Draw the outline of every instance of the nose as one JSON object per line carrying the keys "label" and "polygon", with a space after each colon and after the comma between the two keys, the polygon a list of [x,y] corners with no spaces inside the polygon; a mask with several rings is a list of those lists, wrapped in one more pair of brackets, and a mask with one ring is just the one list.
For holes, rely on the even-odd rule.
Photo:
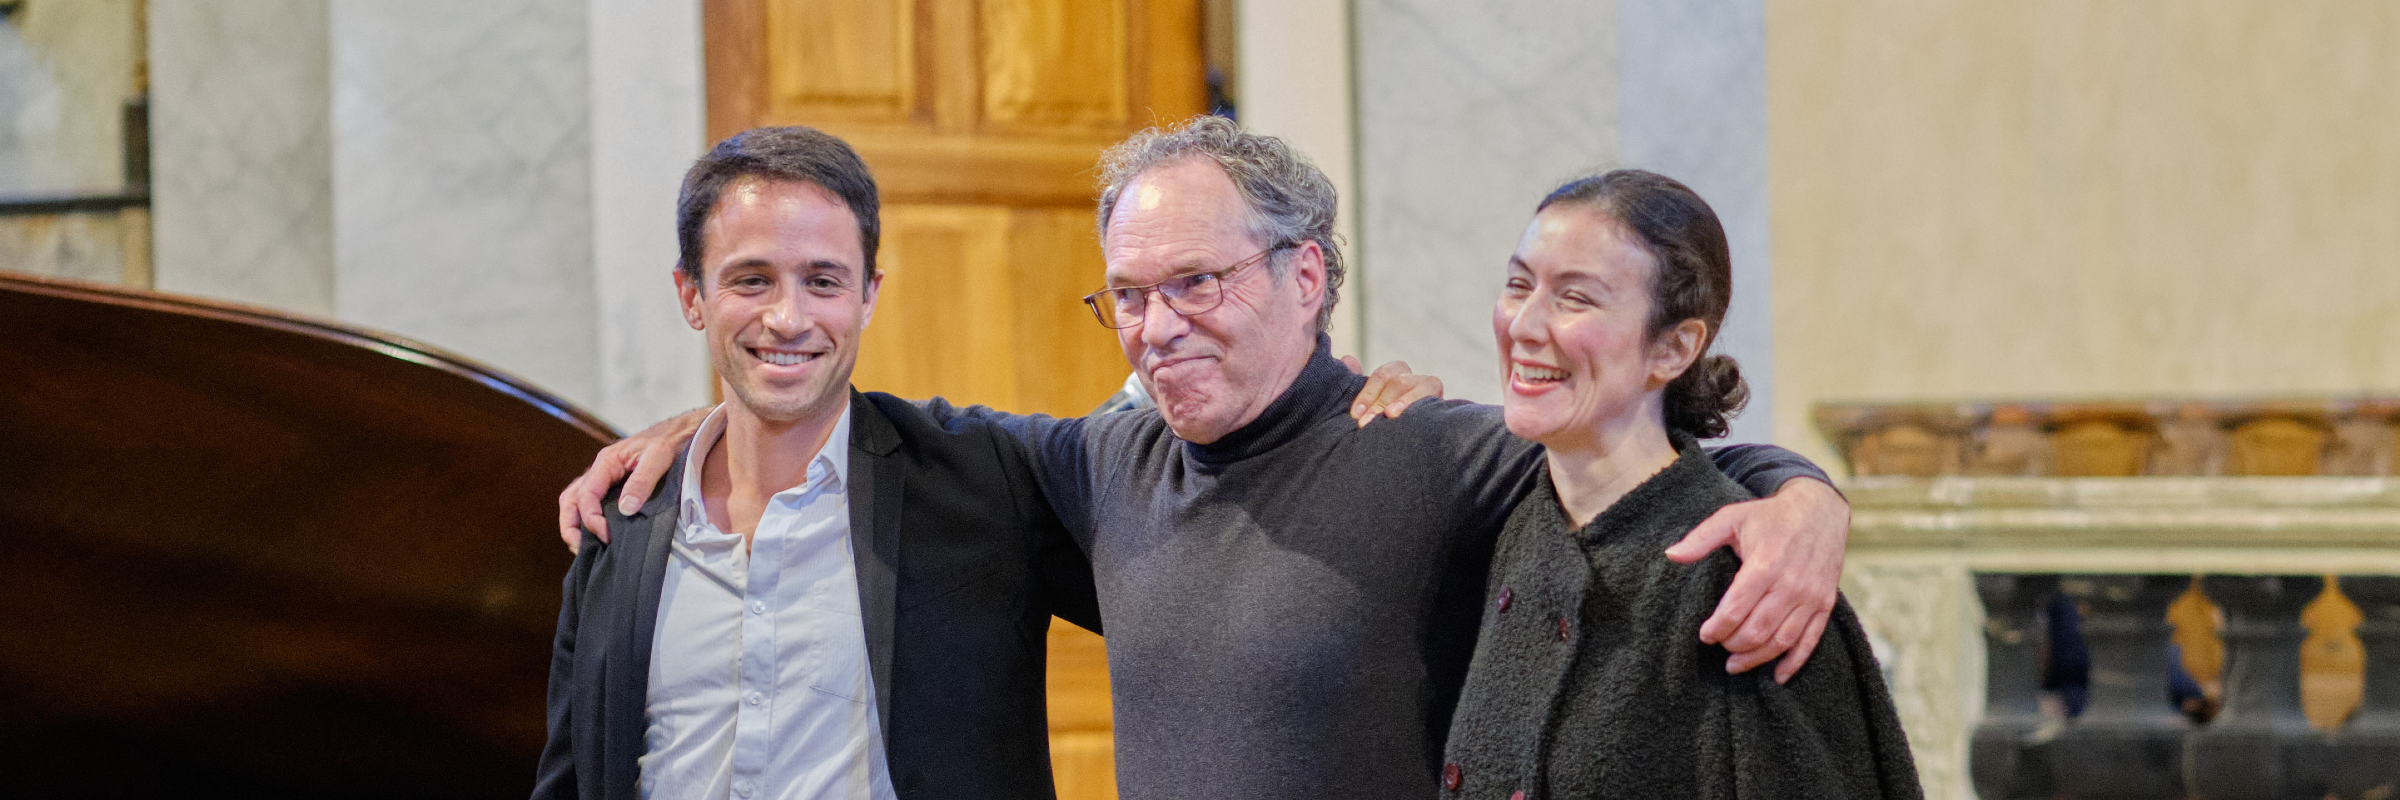
{"label": "nose", "polygon": [[804,334],[810,325],[810,318],[801,311],[799,293],[795,291],[779,291],[777,297],[764,308],[761,321],[764,328],[779,340],[794,340]]}
{"label": "nose", "polygon": [[1162,294],[1152,292],[1144,305],[1140,336],[1144,344],[1153,349],[1163,349],[1189,332],[1191,325],[1190,320],[1169,307]]}
{"label": "nose", "polygon": [[[1515,343],[1538,344],[1547,339],[1547,304],[1538,296],[1516,301],[1507,329],[1510,340]],[[1511,302],[1503,298],[1503,308]]]}

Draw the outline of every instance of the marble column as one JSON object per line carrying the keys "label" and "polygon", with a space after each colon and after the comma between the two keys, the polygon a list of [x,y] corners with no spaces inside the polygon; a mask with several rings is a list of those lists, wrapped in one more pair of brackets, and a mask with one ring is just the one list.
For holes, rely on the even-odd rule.
{"label": "marble column", "polygon": [[1732,256],[1733,292],[1726,322],[1713,351],[1735,357],[1751,390],[1747,413],[1734,419],[1728,442],[1772,442],[1773,341],[1768,196],[1764,6],[1760,0],[1616,0],[1618,29],[1619,131],[1622,164],[1661,173],[1685,182],[1709,202],[1725,227]]}
{"label": "marble column", "polygon": [[204,0],[150,0],[149,15],[155,287],[162,291],[204,296],[322,316],[335,314],[328,10],[327,0],[252,0],[235,4]]}
{"label": "marble column", "polygon": [[1358,0],[1353,7],[1360,195],[1352,204],[1361,221],[1359,285],[1368,362],[1407,359],[1418,371],[1443,376],[1453,397],[1496,403],[1501,377],[1489,318],[1505,264],[1542,194],[1569,177],[1622,165],[1647,168],[1684,180],[1709,200],[1727,227],[1735,268],[1734,305],[1716,350],[1738,358],[1753,389],[1752,413],[1735,419],[1733,441],[1771,440],[1772,358],[1768,250],[1764,9],[1760,0],[1537,0],[1493,6],[1417,0]]}
{"label": "marble column", "polygon": [[356,0],[335,0],[331,6],[335,309],[343,319],[403,333],[505,369],[582,405],[597,400],[589,103],[584,0],[462,0],[399,4]]}
{"label": "marble column", "polygon": [[671,272],[678,257],[675,226],[676,200],[683,174],[706,147],[699,0],[588,0],[591,137],[590,147],[592,260],[597,318],[596,414],[629,431],[707,401],[712,376],[701,337],[684,323],[672,289]]}
{"label": "marble column", "polygon": [[1357,85],[1362,283],[1352,294],[1364,309],[1367,362],[1406,359],[1418,372],[1442,376],[1452,398],[1498,402],[1501,373],[1490,321],[1509,257],[1542,195],[1566,177],[1619,163],[1615,4],[1588,0],[1539,0],[1493,5],[1425,0],[1358,0],[1353,9]]}

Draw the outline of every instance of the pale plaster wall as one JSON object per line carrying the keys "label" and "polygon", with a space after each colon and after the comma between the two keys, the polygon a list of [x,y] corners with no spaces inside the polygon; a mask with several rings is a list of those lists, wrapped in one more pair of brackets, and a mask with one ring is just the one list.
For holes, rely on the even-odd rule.
{"label": "pale plaster wall", "polygon": [[2048,0],[1928,4],[1909,0],[1770,0],[1767,9],[1772,222],[1778,379],[1775,413],[1785,441],[1824,463],[1836,463],[1807,420],[1814,402],[1843,399],[2330,394],[2400,390],[2400,134],[2400,46],[2400,5],[2378,2],[2287,3],[2262,0],[2107,2]]}
{"label": "pale plaster wall", "polygon": [[1332,339],[1335,354],[1359,355],[1363,343],[1361,290],[1365,281],[1360,265],[1355,143],[1350,6],[1349,0],[1239,0],[1235,14],[1239,119],[1246,129],[1281,138],[1312,160],[1334,184],[1342,202],[1335,228],[1345,243],[1347,274],[1333,324]]}
{"label": "pale plaster wall", "polygon": [[[124,188],[122,107],[137,91],[135,73],[140,59],[137,8],[134,0],[25,3],[0,21],[0,196],[110,194]],[[114,212],[0,217],[0,270],[109,282],[123,279],[125,237],[142,231],[122,225]]]}
{"label": "pale plaster wall", "polygon": [[139,38],[135,0],[79,0],[26,3],[0,25],[0,194],[44,194],[110,192],[122,188],[122,104],[133,95]]}

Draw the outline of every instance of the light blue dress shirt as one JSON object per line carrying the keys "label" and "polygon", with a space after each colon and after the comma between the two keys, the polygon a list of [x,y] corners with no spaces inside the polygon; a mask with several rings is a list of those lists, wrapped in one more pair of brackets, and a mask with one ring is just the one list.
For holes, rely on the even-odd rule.
{"label": "light blue dress shirt", "polygon": [[686,452],[679,522],[664,575],[648,681],[645,750],[639,762],[642,798],[710,800],[885,800],[895,797],[885,761],[862,621],[847,499],[850,412],[846,407],[822,450],[810,461],[804,484],[773,494],[745,554],[741,535],[710,525],[702,498],[701,470],[708,451],[723,439],[726,410],[721,406],[706,419]]}

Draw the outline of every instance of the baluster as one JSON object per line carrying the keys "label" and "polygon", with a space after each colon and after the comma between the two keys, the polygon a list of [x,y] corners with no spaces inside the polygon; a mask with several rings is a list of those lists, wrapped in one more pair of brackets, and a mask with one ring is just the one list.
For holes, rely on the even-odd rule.
{"label": "baluster", "polygon": [[2048,770],[2047,743],[2030,741],[2043,722],[2038,692],[2042,666],[2037,614],[2059,584],[2056,576],[1979,574],[1975,583],[1985,611],[1986,661],[1986,703],[1982,720],[1973,735],[1970,760],[1972,781],[1978,795],[1986,800],[2016,800],[2020,798],[2046,798],[2055,794]]}
{"label": "baluster", "polygon": [[2363,697],[2357,710],[2331,741],[2329,789],[2339,799],[2400,797],[2400,578],[2344,576],[2340,579],[2343,592],[2358,606],[2364,618],[2356,629],[2365,653]]}
{"label": "baluster", "polygon": [[2227,658],[2223,709],[2209,726],[2189,736],[2187,769],[2194,797],[2211,800],[2311,800],[2325,796],[2326,788],[2322,740],[2309,726],[2299,700],[2299,646],[2307,632],[2298,618],[2303,607],[2323,590],[2324,579],[2312,576],[2210,576],[2203,579],[2203,589],[2225,610]]}
{"label": "baluster", "polygon": [[2061,590],[2083,601],[2086,607],[2082,628],[2091,659],[2089,702],[2085,711],[2051,745],[2050,759],[2061,797],[2096,800],[2179,800],[2184,796],[2181,765],[2183,738],[2191,727],[2167,702],[2166,666],[2168,635],[2164,609],[2189,585],[2188,576],[2156,575],[2116,575],[2062,578]]}

